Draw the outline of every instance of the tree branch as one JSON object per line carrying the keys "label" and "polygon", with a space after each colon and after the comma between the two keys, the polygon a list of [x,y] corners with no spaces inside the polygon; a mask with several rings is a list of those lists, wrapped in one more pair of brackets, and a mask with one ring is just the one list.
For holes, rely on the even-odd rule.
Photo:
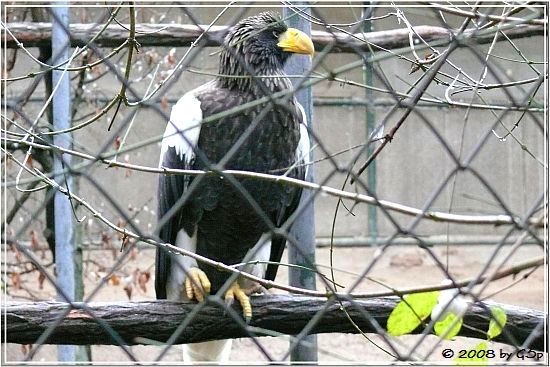
{"label": "tree branch", "polygon": [[[441,4],[431,3],[430,5],[434,8],[442,11],[448,13],[462,17],[465,17],[473,19],[478,19],[489,20],[492,22],[509,22],[513,21],[518,22],[524,22],[530,24],[535,24],[540,25],[547,24],[547,19],[526,19],[513,17],[507,16],[502,16],[491,14],[482,13],[478,11],[469,11],[461,9],[448,7],[446,6],[441,6]],[[539,7],[541,13],[543,8]]]}
{"label": "tree branch", "polygon": [[[206,33],[207,37],[203,37],[200,42],[205,46],[218,46],[227,29],[227,26],[202,26],[169,24],[154,24],[142,23],[135,26],[136,34],[135,39],[141,46],[167,46],[174,47],[189,46],[202,34],[204,29],[209,29]],[[403,28],[393,30],[354,34],[353,37],[343,32],[336,32],[312,31],[312,39],[316,49],[320,50],[336,39],[336,44],[331,52],[355,52],[359,49],[368,52],[370,48],[367,42],[386,49],[391,49],[409,46],[409,29]],[[5,24],[17,40],[27,47],[35,47],[49,44],[51,40],[51,23],[12,22]],[[128,26],[122,27],[111,23],[95,41],[96,45],[102,47],[111,47],[118,46],[128,39]],[[413,31],[420,36],[427,42],[439,40],[449,40],[455,34],[454,30],[433,26],[415,26]],[[95,27],[99,29],[98,24],[72,23],[70,29],[72,46],[82,46],[86,44]],[[544,24],[538,24],[532,25],[524,25],[520,24],[503,32],[511,39],[529,37],[537,35],[544,35]],[[482,44],[493,42],[496,26],[493,32],[484,32],[480,35],[474,35],[472,41]],[[7,33],[5,41],[7,48],[17,48],[19,44]],[[466,30],[462,35],[469,36],[476,30]],[[505,37],[499,34],[499,40]]]}
{"label": "tree branch", "polygon": [[[93,313],[93,317],[85,310],[82,303],[74,303],[77,308],[70,312],[46,341],[51,344],[116,344],[113,339],[94,318],[98,318],[109,324],[128,345],[145,344],[147,339],[151,341],[165,342],[197,304],[163,301],[143,301],[139,302],[95,302],[86,304],[86,309]],[[337,301],[293,295],[252,296],[253,316],[249,326],[266,330],[265,336],[271,331],[287,334],[298,334],[314,316],[329,303],[327,312],[312,329],[312,333],[357,333],[357,329],[349,322]],[[69,306],[64,302],[8,302],[2,306],[2,311],[7,317],[4,329],[9,343],[32,344]],[[211,302],[195,315],[194,319],[176,340],[176,344],[249,336],[246,331],[225,312],[224,308]],[[341,300],[352,318],[363,331],[372,333],[376,331],[366,315],[368,314],[384,327],[390,313],[400,299],[396,297],[365,300]],[[505,330],[495,341],[512,344],[506,335],[511,335],[519,344],[523,343],[546,317],[544,312],[507,305],[498,304],[506,311],[508,318]],[[486,339],[485,332],[489,323],[488,307],[494,303],[486,303],[482,305],[473,305],[465,316],[464,324],[468,326],[461,329],[460,336]],[[531,348],[544,350],[544,333],[535,336]],[[421,326],[414,333],[422,333]]]}
{"label": "tree branch", "polygon": [[[236,177],[251,178],[282,183],[311,190],[319,191],[327,195],[383,207],[390,210],[413,216],[422,216],[427,219],[442,222],[469,224],[498,225],[516,224],[520,218],[503,215],[467,215],[423,210],[405,205],[380,199],[367,195],[337,189],[327,186],[301,180],[286,176],[282,176],[256,172],[233,170],[225,170],[218,172],[211,171],[159,168],[144,166],[121,162],[101,157],[97,157],[84,153],[55,146],[49,146],[28,141],[22,141],[4,137],[5,142],[21,144],[44,150],[55,150],[65,153],[74,155],[93,162],[100,161],[110,167],[120,167],[143,172],[167,174],[201,176],[202,175],[218,175],[222,173],[232,175]],[[541,219],[529,218],[528,223],[538,228],[548,225],[545,217]],[[29,183],[39,180],[49,183],[42,176],[34,179],[20,180],[19,183]],[[21,167],[22,163],[16,160],[10,152],[5,153]],[[47,177],[52,177],[63,172],[50,173]],[[13,182],[4,183],[6,187],[12,187]],[[77,166],[72,169],[77,170],[85,166]],[[78,201],[82,200],[78,197],[74,197]],[[30,173],[36,176],[35,172]]]}

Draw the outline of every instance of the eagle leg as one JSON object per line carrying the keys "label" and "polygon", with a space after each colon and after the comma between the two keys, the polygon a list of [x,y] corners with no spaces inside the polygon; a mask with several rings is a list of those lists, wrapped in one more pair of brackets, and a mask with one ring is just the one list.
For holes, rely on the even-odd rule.
{"label": "eagle leg", "polygon": [[204,272],[198,268],[192,266],[188,271],[184,286],[185,288],[185,292],[189,300],[195,299],[200,302],[204,300],[204,296],[210,293],[211,284],[208,278]]}
{"label": "eagle leg", "polygon": [[247,323],[251,321],[252,315],[252,309],[249,297],[241,287],[236,280],[231,286],[225,293],[224,298],[227,305],[230,306],[236,298],[239,302],[241,306],[243,311],[243,315]]}

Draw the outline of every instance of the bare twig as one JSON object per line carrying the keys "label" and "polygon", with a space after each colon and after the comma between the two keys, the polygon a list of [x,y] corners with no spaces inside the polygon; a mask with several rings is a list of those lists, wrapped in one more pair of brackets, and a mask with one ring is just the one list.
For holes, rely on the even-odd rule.
{"label": "bare twig", "polygon": [[[53,149],[65,153],[71,154],[95,162],[99,161],[111,167],[121,167],[143,172],[163,174],[174,174],[198,176],[209,175],[218,175],[221,173],[242,178],[252,178],[269,181],[279,182],[316,191],[344,199],[348,199],[353,201],[375,205],[398,212],[414,216],[421,216],[425,218],[440,222],[445,222],[469,224],[503,225],[516,223],[517,219],[506,215],[465,215],[446,213],[434,211],[423,211],[419,209],[404,205],[384,200],[380,200],[368,195],[345,191],[322,185],[289,177],[255,172],[234,170],[223,170],[219,172],[211,171],[171,169],[163,167],[157,168],[137,165],[93,156],[58,147],[51,147],[29,142],[20,142],[29,146],[45,149]],[[43,177],[53,177],[61,172],[53,172]],[[537,226],[543,226],[545,223],[539,223],[533,219],[533,223],[537,222]],[[6,152],[10,158],[15,159],[11,153]],[[11,186],[11,183],[6,183],[7,187]],[[72,169],[78,170],[79,166]]]}

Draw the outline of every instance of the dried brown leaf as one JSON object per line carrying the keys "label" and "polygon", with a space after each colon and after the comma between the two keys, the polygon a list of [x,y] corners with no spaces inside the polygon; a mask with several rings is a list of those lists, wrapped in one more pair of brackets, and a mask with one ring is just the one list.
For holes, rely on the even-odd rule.
{"label": "dried brown leaf", "polygon": [[112,247],[111,243],[111,239],[108,233],[106,232],[102,232],[101,234],[101,238],[102,244],[104,249],[108,249]]}
{"label": "dried brown leaf", "polygon": [[21,289],[21,276],[18,272],[14,272],[10,274],[12,285],[15,289]]}
{"label": "dried brown leaf", "polygon": [[31,238],[30,243],[31,241],[31,248],[33,251],[37,251],[39,249],[40,245],[35,229],[30,231]]}
{"label": "dried brown leaf", "polygon": [[165,63],[171,66],[175,65],[177,61],[176,56],[176,48],[172,48],[169,52],[165,59]]}
{"label": "dried brown leaf", "polygon": [[169,107],[169,102],[167,97],[166,95],[162,97],[160,101],[160,105],[162,110],[167,111]]}
{"label": "dried brown leaf", "polygon": [[133,287],[134,286],[130,283],[123,287],[129,300],[131,300],[132,293]]}
{"label": "dried brown leaf", "polygon": [[115,274],[112,274],[110,277],[108,282],[110,285],[117,286],[120,284],[120,277]]}
{"label": "dried brown leaf", "polygon": [[32,348],[32,344],[21,344],[21,351],[24,356],[27,356],[30,351]]}
{"label": "dried brown leaf", "polygon": [[138,283],[143,292],[145,293],[147,292],[147,288],[146,285],[150,279],[151,275],[150,272],[146,271],[147,272],[141,272],[138,278]]}
{"label": "dried brown leaf", "polygon": [[129,257],[131,261],[135,261],[136,260],[139,253],[139,252],[136,247],[137,246],[133,246],[130,251]]}
{"label": "dried brown leaf", "polygon": [[114,141],[114,146],[116,150],[120,149],[121,144],[121,140],[120,136],[116,136],[116,137]]}
{"label": "dried brown leaf", "polygon": [[29,155],[26,161],[26,166],[31,169],[33,169],[33,159],[32,154],[29,154]]}
{"label": "dried brown leaf", "polygon": [[39,273],[38,279],[39,289],[42,290],[43,290],[43,285],[46,278],[46,276],[41,270]]}

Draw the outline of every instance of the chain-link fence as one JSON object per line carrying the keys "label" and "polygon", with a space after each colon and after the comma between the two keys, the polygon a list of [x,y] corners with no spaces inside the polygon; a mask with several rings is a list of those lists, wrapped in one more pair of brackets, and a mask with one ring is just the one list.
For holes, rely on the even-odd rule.
{"label": "chain-link fence", "polygon": [[[3,361],[182,362],[182,344],[236,338],[229,360],[254,363],[269,361],[374,362],[497,363],[547,360],[546,240],[547,236],[547,4],[528,2],[461,5],[453,3],[383,3],[316,5],[288,2],[269,4],[218,3],[207,5],[104,3],[80,5],[2,2],[3,61],[2,69],[3,269]],[[254,218],[246,231],[233,229],[224,238],[246,238],[259,231],[287,245],[282,257],[260,258],[258,246],[239,260],[224,264],[216,250],[193,251],[162,239],[162,228],[186,211],[202,194],[209,198],[228,193],[247,204],[215,218],[222,234],[227,217]],[[273,91],[281,75],[255,75],[253,59],[235,53],[239,45],[223,43],[228,31],[243,19],[266,11],[278,12],[283,22],[309,33],[315,47],[314,56],[292,55],[285,68],[290,85]],[[198,119],[203,141],[189,142],[201,166],[168,166],[158,159],[170,136],[163,135],[173,108],[183,94],[212,80],[247,80],[254,98],[235,104],[222,97],[216,112]],[[309,161],[300,158],[275,169],[233,170],[235,158],[252,148],[254,132],[279,115],[300,122],[293,110],[295,97],[304,107],[303,124],[309,135]],[[225,282],[202,301],[155,301],[155,253],[159,249],[173,260],[190,258],[222,275]],[[238,301],[228,306],[224,294],[238,278],[261,284],[259,295],[250,295],[252,317],[244,317]],[[211,161],[227,120],[256,115],[219,160]],[[157,187],[160,176],[186,180],[185,189],[159,218]],[[219,55],[230,55],[241,75],[224,75]],[[279,270],[274,281],[248,270],[256,265]],[[249,34],[248,38],[272,37],[271,23]],[[283,199],[286,212],[272,215],[271,204]],[[204,188],[222,185],[230,191],[204,194]],[[175,135],[189,139],[189,133],[177,127]],[[289,138],[292,151],[305,146]],[[216,138],[207,140],[204,125]],[[180,116],[192,116],[187,105]]]}

